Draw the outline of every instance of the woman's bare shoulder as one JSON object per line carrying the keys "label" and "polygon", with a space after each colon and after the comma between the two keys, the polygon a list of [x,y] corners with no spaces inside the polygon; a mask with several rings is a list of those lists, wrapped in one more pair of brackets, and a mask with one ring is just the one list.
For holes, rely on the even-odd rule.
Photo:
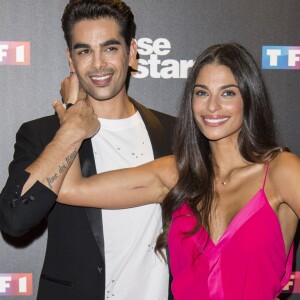
{"label": "woman's bare shoulder", "polygon": [[300,158],[295,154],[287,152],[283,152],[278,154],[274,160],[270,164],[270,171],[269,175],[273,183],[274,188],[276,192],[277,198],[281,203],[286,203],[292,210],[296,214],[299,219],[300,217],[300,179]]}
{"label": "woman's bare shoulder", "polygon": [[170,155],[155,160],[151,162],[152,166],[151,166],[156,174],[164,184],[166,186],[171,189],[176,183],[178,179],[178,174],[174,155]]}
{"label": "woman's bare shoulder", "polygon": [[293,153],[284,151],[278,154],[271,163],[274,172],[283,174],[282,172],[286,173],[297,171],[300,167],[300,157]]}
{"label": "woman's bare shoulder", "polygon": [[170,156],[165,156],[157,159],[153,161],[156,163],[156,164],[161,166],[162,167],[175,167],[175,156],[173,155],[168,155]]}
{"label": "woman's bare shoulder", "polygon": [[145,167],[148,167],[154,170],[166,168],[171,168],[175,167],[175,160],[174,155],[170,155],[168,156],[161,157],[159,158],[154,160],[149,162],[150,163],[145,164]]}
{"label": "woman's bare shoulder", "polygon": [[282,190],[285,194],[289,188],[293,189],[298,188],[300,180],[300,158],[296,154],[288,152],[283,152],[278,154],[275,158],[270,164],[270,176],[278,190]]}

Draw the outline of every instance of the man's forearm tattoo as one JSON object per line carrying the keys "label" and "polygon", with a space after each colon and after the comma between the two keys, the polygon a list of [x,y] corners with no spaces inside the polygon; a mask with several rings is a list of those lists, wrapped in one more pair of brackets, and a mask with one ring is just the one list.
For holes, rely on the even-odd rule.
{"label": "man's forearm tattoo", "polygon": [[56,180],[58,177],[57,173],[55,173],[52,177],[48,178],[47,179],[48,187],[52,190],[53,189],[52,185]]}
{"label": "man's forearm tattoo", "polygon": [[66,160],[68,166],[71,164],[76,156],[77,152],[77,150],[74,150],[71,154],[67,156],[65,160]]}
{"label": "man's forearm tattoo", "polygon": [[52,176],[49,179],[48,177],[46,178],[48,185],[48,186],[52,191],[54,182],[58,179],[59,174],[61,174],[65,172],[72,163],[76,156],[77,152],[77,150],[75,150],[65,158],[65,163],[62,163],[58,168],[58,173],[56,173]]}

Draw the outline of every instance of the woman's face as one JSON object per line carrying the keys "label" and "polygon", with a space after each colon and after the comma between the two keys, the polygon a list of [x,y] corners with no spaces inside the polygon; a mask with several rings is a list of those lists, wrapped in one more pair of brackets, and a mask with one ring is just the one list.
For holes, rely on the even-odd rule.
{"label": "woman's face", "polygon": [[243,123],[243,100],[237,83],[230,69],[226,66],[212,63],[204,66],[199,72],[195,82],[192,100],[192,106],[194,117],[202,134],[210,141],[216,141],[230,137],[237,138],[239,132]]}

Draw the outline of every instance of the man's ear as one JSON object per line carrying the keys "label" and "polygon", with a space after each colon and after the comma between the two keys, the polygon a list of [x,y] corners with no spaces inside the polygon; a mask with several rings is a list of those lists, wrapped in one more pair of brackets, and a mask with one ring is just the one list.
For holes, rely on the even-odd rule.
{"label": "man's ear", "polygon": [[69,48],[67,48],[66,53],[69,64],[70,70],[70,72],[75,72],[75,68],[73,62]]}
{"label": "man's ear", "polygon": [[129,53],[129,66],[134,68],[136,66],[137,60],[136,62],[137,58],[137,43],[135,39],[132,39],[130,46]]}

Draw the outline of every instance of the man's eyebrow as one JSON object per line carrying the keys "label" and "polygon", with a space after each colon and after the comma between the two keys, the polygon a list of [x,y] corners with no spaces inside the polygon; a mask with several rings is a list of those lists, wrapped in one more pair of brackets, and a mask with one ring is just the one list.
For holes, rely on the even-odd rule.
{"label": "man's eyebrow", "polygon": [[115,39],[111,39],[109,40],[108,40],[100,44],[100,46],[101,48],[106,47],[112,45],[121,45],[121,42],[119,40]]}
{"label": "man's eyebrow", "polygon": [[[121,42],[119,40],[115,39],[112,39],[108,40],[102,43],[100,43],[100,46],[101,48],[106,47],[112,45],[121,45]],[[92,47],[88,44],[82,43],[78,43],[74,45],[73,50],[78,49],[86,48],[90,48]]]}
{"label": "man's eyebrow", "polygon": [[86,48],[90,48],[90,46],[91,45],[82,43],[78,43],[73,46],[73,50],[77,49]]}

